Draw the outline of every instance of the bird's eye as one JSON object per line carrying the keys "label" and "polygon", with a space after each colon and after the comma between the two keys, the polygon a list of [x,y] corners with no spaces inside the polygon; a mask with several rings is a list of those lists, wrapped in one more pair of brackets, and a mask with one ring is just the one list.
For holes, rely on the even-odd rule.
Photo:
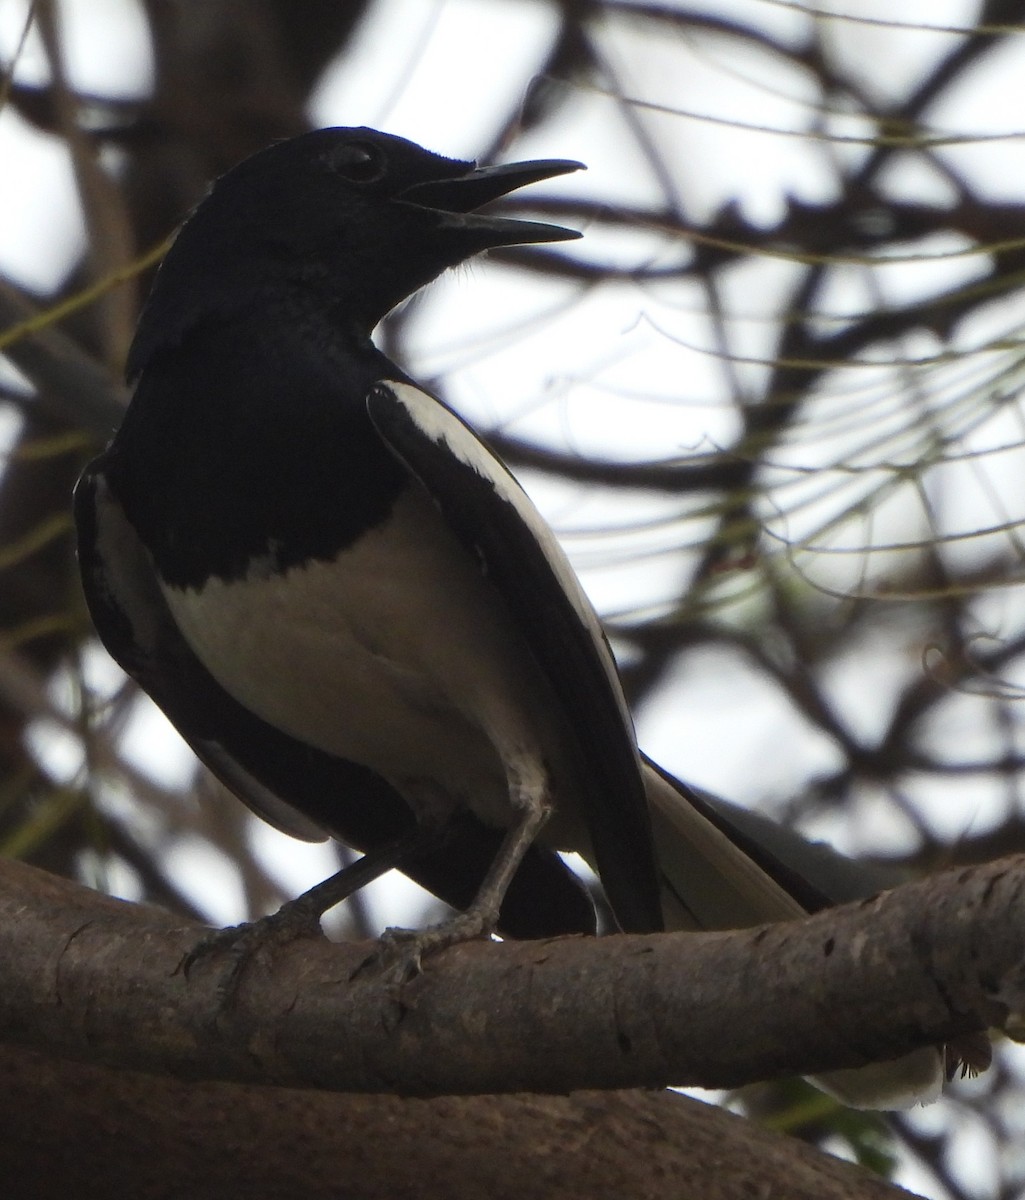
{"label": "bird's eye", "polygon": [[374,182],[384,174],[386,167],[385,156],[379,148],[368,142],[350,142],[338,148],[330,157],[331,166],[336,172],[352,182],[361,183]]}

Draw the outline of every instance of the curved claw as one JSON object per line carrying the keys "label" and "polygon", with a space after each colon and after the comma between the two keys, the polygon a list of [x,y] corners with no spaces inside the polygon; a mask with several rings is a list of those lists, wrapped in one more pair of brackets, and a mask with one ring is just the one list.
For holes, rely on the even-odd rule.
{"label": "curved claw", "polygon": [[302,903],[304,896],[285,904],[276,912],[253,922],[247,922],[213,931],[202,938],[183,958],[178,968],[187,978],[197,963],[204,959],[221,956],[226,959],[226,974],[218,986],[220,1005],[222,1009],[230,1005],[235,999],[242,976],[256,953],[275,944],[287,944],[301,937],[323,936],[320,921],[320,914]]}

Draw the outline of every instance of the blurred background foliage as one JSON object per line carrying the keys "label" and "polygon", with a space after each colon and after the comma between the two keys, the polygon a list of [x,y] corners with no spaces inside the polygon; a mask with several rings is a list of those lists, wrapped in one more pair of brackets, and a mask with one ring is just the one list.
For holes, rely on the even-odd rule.
{"label": "blurred background foliage", "polygon": [[[516,202],[585,232],[569,247],[504,251],[436,285],[388,319],[377,335],[388,352],[475,421],[521,475],[568,547],[612,634],[646,749],[673,771],[907,874],[1023,850],[1025,441],[1020,386],[1025,368],[1025,131],[1019,102],[1025,61],[1025,4],[1008,0],[823,0],[819,6],[784,0],[348,0],[0,0],[0,448],[0,852],[216,923],[266,911],[331,870],[342,848],[301,846],[268,830],[219,790],[95,644],[78,590],[68,509],[75,474],[115,426],[125,398],[120,371],[158,250],[214,177],[257,148],[314,124],[374,124],[455,156],[582,158],[590,169]],[[865,1160],[932,1197],[1018,1197],[1024,1179],[1022,1054],[999,1045],[994,1069],[934,1106],[890,1121],[848,1114],[797,1087],[754,1089],[730,1101],[788,1131]],[[368,893],[334,921],[343,936],[426,918],[430,900],[395,882]]]}

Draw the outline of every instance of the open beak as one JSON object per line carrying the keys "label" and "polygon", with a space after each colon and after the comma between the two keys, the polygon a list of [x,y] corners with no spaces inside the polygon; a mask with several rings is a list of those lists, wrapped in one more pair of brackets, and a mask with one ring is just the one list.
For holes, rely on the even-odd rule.
{"label": "open beak", "polygon": [[453,217],[453,224],[482,233],[494,246],[553,242],[574,239],[582,236],[578,231],[551,224],[499,217],[475,212],[480,207],[526,185],[582,169],[585,165],[571,160],[537,160],[486,167],[471,167],[464,173],[451,178],[416,184],[402,192],[400,200]]}

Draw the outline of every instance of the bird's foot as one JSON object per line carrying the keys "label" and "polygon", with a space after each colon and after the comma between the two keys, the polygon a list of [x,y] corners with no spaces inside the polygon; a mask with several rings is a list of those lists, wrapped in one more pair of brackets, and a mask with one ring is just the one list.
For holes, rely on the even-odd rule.
{"label": "bird's foot", "polygon": [[497,913],[472,908],[443,922],[420,930],[395,927],[387,928],[380,937],[376,951],[358,967],[353,977],[365,972],[382,974],[389,987],[398,992],[421,973],[424,958],[454,945],[467,941],[490,937],[497,923]]}
{"label": "bird's foot", "polygon": [[320,912],[303,903],[305,895],[284,904],[278,911],[253,922],[248,922],[214,931],[204,937],[186,954],[178,968],[187,978],[198,962],[213,958],[224,958],[225,973],[218,986],[221,1008],[229,1007],[234,999],[246,968],[256,953],[277,945],[286,945],[300,938],[323,936],[320,920]]}

